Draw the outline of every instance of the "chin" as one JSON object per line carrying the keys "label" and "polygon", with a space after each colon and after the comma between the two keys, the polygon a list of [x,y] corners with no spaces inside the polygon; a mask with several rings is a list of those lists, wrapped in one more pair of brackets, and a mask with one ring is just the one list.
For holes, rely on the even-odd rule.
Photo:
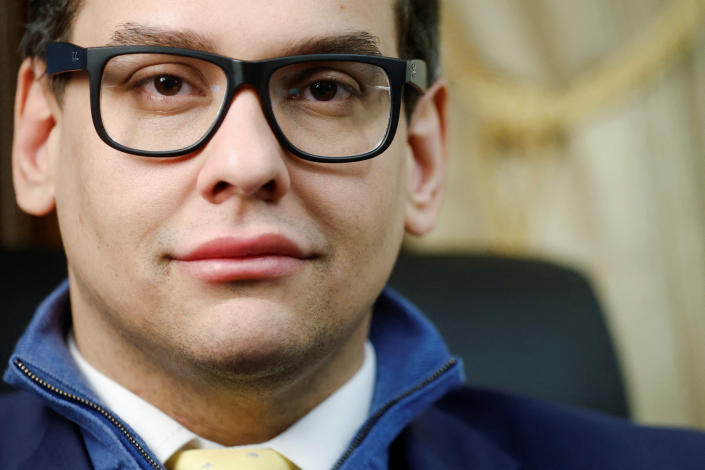
{"label": "chin", "polygon": [[171,327],[179,330],[166,332],[171,338],[166,344],[179,344],[181,359],[197,370],[231,380],[248,381],[299,374],[309,368],[313,368],[332,353],[345,335],[349,333],[350,325],[330,315],[320,302],[304,302],[293,304],[284,301],[283,296],[267,297],[241,294],[236,297],[222,298],[208,304],[191,304],[178,316],[177,324],[172,323]]}
{"label": "chin", "polygon": [[307,359],[312,356],[304,351],[291,352],[284,350],[265,350],[233,351],[223,351],[221,355],[204,358],[200,356],[196,361],[197,367],[211,376],[217,376],[220,380],[241,385],[248,384],[252,386],[275,383],[285,383],[300,377],[305,369],[313,363]]}
{"label": "chin", "polygon": [[187,358],[195,367],[225,379],[241,381],[251,381],[284,376],[299,371],[317,355],[320,349],[312,335],[290,328],[268,327],[268,323],[244,324],[218,325],[211,335],[189,338],[189,344],[185,345],[185,351]]}

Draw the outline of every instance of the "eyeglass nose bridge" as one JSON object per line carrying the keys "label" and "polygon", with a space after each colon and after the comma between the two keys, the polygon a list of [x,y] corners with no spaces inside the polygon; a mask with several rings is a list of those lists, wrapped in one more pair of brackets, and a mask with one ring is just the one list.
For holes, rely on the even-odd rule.
{"label": "eyeglass nose bridge", "polygon": [[227,91],[218,118],[209,134],[213,135],[217,132],[229,111],[235,97],[242,88],[248,85],[252,87],[258,96],[260,107],[270,128],[281,145],[288,148],[290,145],[277,123],[270,103],[268,78],[272,71],[268,63],[264,61],[249,61],[234,59],[230,59],[227,75]]}
{"label": "eyeglass nose bridge", "polygon": [[[230,100],[244,85],[251,85],[260,94],[264,92],[268,89],[267,78],[268,71],[265,63],[257,61],[247,61],[235,59],[230,59],[230,69],[228,75],[229,85],[230,91],[229,95]],[[264,95],[259,98],[265,99]]]}
{"label": "eyeglass nose bridge", "polygon": [[229,78],[231,87],[233,91],[248,83],[253,84],[251,68],[247,66],[248,64],[242,60],[231,59],[230,62]]}

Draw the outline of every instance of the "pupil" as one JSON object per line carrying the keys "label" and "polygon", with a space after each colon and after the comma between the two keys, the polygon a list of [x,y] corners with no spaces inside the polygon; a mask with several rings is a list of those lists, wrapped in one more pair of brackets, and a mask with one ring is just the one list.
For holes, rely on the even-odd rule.
{"label": "pupil", "polygon": [[337,89],[337,83],[330,81],[319,81],[311,85],[311,92],[314,98],[321,101],[327,101],[332,99],[336,95]]}
{"label": "pupil", "polygon": [[155,79],[155,87],[158,92],[163,95],[171,96],[177,94],[180,90],[182,86],[182,81],[176,77],[167,75],[165,76],[160,76]]}

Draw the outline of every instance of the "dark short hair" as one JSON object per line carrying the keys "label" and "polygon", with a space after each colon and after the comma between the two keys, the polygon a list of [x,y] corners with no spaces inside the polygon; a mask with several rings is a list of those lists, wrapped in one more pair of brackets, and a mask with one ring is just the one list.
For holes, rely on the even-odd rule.
{"label": "dark short hair", "polygon": [[[420,58],[428,63],[430,83],[435,80],[439,73],[439,0],[396,0],[395,9],[399,56],[404,59]],[[27,28],[20,44],[20,51],[23,57],[45,58],[45,49],[48,44],[55,41],[68,40],[75,15],[80,10],[83,0],[27,0],[28,12]],[[418,97],[412,93],[408,93],[405,97],[406,112],[409,113]],[[55,82],[55,91],[59,91],[60,84]]]}
{"label": "dark short hair", "polygon": [[45,47],[53,41],[65,41],[69,39],[74,18],[81,6],[83,0],[27,0],[27,11],[28,15],[25,33],[21,40],[19,49],[23,58],[30,57],[45,59]]}

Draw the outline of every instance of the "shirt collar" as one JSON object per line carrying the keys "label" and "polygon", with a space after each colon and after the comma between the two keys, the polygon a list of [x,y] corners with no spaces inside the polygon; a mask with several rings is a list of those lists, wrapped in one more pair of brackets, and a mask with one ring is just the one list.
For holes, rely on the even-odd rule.
{"label": "shirt collar", "polygon": [[[368,415],[375,385],[376,367],[375,350],[368,340],[365,345],[364,363],[353,377],[334,393],[285,431],[266,443],[257,444],[256,447],[270,447],[285,456],[303,470],[321,470],[330,469],[344,452],[357,431],[365,421]],[[184,447],[195,448],[222,448],[219,444],[199,437],[157,408],[106,376],[89,364],[79,351],[72,332],[67,340],[70,353],[95,394],[114,412],[137,432],[158,460],[165,462],[177,451]]]}

